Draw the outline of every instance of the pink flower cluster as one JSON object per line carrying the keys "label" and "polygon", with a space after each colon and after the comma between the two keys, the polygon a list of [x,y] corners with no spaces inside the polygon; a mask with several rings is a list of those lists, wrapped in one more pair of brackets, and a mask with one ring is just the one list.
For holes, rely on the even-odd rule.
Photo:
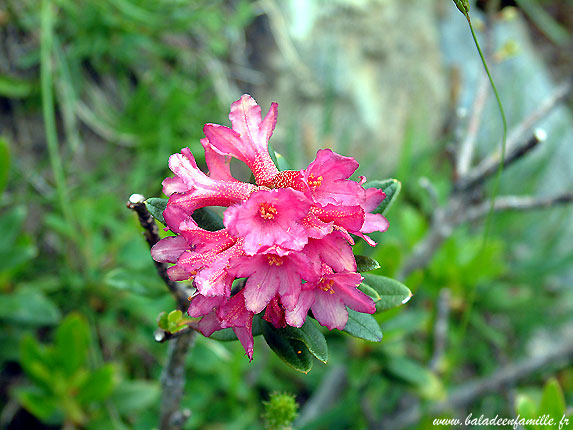
{"label": "pink flower cluster", "polygon": [[[202,173],[188,147],[170,157],[168,165],[176,176],[163,180],[163,190],[169,199],[164,215],[167,226],[177,235],[162,239],[151,249],[155,261],[174,263],[168,270],[169,277],[174,281],[193,280],[197,292],[191,300],[188,313],[192,317],[202,317],[194,326],[206,336],[224,328],[232,328],[251,359],[253,354],[252,320],[254,315],[265,311],[263,318],[277,327],[303,325],[310,309],[319,323],[331,329],[344,329],[348,319],[347,307],[366,313],[375,313],[373,300],[357,288],[363,279],[357,269],[351,246],[354,242],[351,234],[364,238],[371,246],[376,244],[364,234],[388,229],[388,221],[381,215],[371,213],[386,196],[376,188],[363,188],[364,177],[358,182],[348,179],[359,166],[353,158],[341,156],[328,149],[318,151],[315,160],[303,171],[278,171],[268,152],[268,142],[276,124],[277,106],[275,102],[262,120],[261,109],[250,95],[244,95],[231,105],[230,119],[232,128],[206,123],[202,142],[209,174]],[[201,229],[191,216],[196,209],[208,206],[226,206],[223,219],[225,228],[214,232]],[[245,162],[255,176],[256,185],[239,181],[231,175],[230,166],[231,157]],[[247,278],[243,288],[232,295],[233,282],[239,278]]]}

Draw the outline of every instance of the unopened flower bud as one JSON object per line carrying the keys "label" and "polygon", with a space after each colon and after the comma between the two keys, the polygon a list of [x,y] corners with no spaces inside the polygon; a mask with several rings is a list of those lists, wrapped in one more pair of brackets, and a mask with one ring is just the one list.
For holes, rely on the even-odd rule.
{"label": "unopened flower bud", "polygon": [[467,17],[469,13],[470,8],[469,1],[467,0],[453,0],[456,6],[460,11],[463,15]]}

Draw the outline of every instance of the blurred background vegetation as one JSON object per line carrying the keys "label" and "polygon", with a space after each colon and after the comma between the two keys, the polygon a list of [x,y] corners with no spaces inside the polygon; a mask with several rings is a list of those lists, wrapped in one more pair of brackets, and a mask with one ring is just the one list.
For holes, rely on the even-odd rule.
{"label": "blurred background vegetation", "polygon": [[[168,345],[154,342],[157,315],[176,306],[155,271],[137,221],[124,204],[132,192],[159,197],[169,155],[188,145],[198,157],[204,123],[227,123],[228,104],[247,91],[266,109],[271,101],[279,102],[279,123],[271,144],[297,168],[303,168],[322,146],[356,157],[368,179],[395,177],[403,183],[401,198],[389,213],[390,231],[377,237],[378,248],[358,247],[382,263],[378,273],[395,277],[429,230],[436,203],[418,182],[424,176],[435,186],[437,202],[445,202],[452,187],[451,151],[464,137],[483,75],[464,19],[448,0],[357,0],[261,1],[225,0],[1,0],[0,15],[0,427],[8,429],[149,429],[157,425],[160,395],[159,377]],[[240,345],[199,338],[187,361],[187,385],[183,406],[192,410],[187,429],[231,429],[262,428],[263,403],[273,391],[294,393],[301,410],[295,429],[431,428],[436,416],[541,414],[551,407],[557,416],[573,403],[572,352],[451,409],[432,409],[474,380],[500,374],[573,342],[573,223],[571,207],[563,206],[545,210],[496,214],[488,244],[482,249],[483,223],[460,225],[424,265],[404,279],[415,295],[409,305],[377,316],[385,338],[377,345],[329,332],[330,360],[305,375],[291,371],[259,342],[251,364]],[[472,4],[472,18],[484,43],[512,127],[518,124],[564,81],[573,71],[573,4],[565,0],[520,0]],[[538,123],[548,134],[546,143],[503,173],[502,194],[550,196],[573,188],[573,122],[570,104],[563,104]],[[486,100],[477,139],[477,159],[498,145],[502,126],[492,96]],[[416,408],[416,416],[401,420]],[[482,12],[490,5],[490,19]],[[439,335],[436,322],[446,329]]]}

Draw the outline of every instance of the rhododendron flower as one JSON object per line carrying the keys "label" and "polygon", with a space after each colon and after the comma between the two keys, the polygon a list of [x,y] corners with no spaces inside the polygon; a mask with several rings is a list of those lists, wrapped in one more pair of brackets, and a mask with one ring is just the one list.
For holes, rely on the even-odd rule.
{"label": "rhododendron flower", "polygon": [[[168,165],[176,176],[163,180],[163,190],[169,199],[163,215],[168,228],[177,235],[162,239],[151,249],[155,261],[172,263],[167,275],[174,281],[192,281],[198,292],[191,298],[188,315],[199,319],[192,325],[206,336],[225,328],[232,328],[251,360],[253,355],[252,323],[254,315],[259,314],[275,327],[302,327],[310,309],[316,321],[330,329],[344,329],[348,320],[348,308],[368,314],[376,312],[372,299],[357,288],[361,282],[352,250],[353,235],[363,238],[372,246],[376,243],[365,234],[388,229],[388,222],[382,215],[372,213],[386,196],[380,189],[364,188],[365,178],[356,181],[349,179],[359,166],[355,159],[334,153],[330,149],[319,150],[315,158],[306,169],[298,171],[278,171],[269,153],[268,144],[276,123],[278,106],[274,102],[265,117],[261,119],[261,110],[252,97],[245,95],[231,105],[231,128],[214,124],[204,126],[205,137],[200,141],[204,149],[208,173],[200,171],[188,147],[170,157]],[[224,207],[224,229],[209,232],[198,226],[192,216],[196,210],[209,206]],[[232,176],[229,166],[232,158],[242,161],[249,167],[255,178],[255,185],[240,181]]]}

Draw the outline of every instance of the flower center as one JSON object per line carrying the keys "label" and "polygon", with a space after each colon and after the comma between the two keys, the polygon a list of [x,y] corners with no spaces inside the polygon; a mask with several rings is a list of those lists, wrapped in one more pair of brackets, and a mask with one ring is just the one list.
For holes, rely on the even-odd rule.
{"label": "flower center", "polygon": [[315,179],[315,176],[312,174],[310,174],[308,180],[308,184],[313,190],[317,188],[321,185],[323,178],[324,177],[320,176]]}
{"label": "flower center", "polygon": [[321,278],[318,284],[318,287],[322,290],[331,294],[335,294],[333,293],[335,292],[332,287],[334,285],[334,281],[330,279]]}
{"label": "flower center", "polygon": [[280,257],[276,255],[268,254],[267,256],[268,264],[271,266],[282,266],[283,264],[283,259]]}
{"label": "flower center", "polygon": [[271,204],[266,203],[262,203],[259,207],[259,213],[262,219],[270,220],[274,219],[277,214],[277,209]]}

